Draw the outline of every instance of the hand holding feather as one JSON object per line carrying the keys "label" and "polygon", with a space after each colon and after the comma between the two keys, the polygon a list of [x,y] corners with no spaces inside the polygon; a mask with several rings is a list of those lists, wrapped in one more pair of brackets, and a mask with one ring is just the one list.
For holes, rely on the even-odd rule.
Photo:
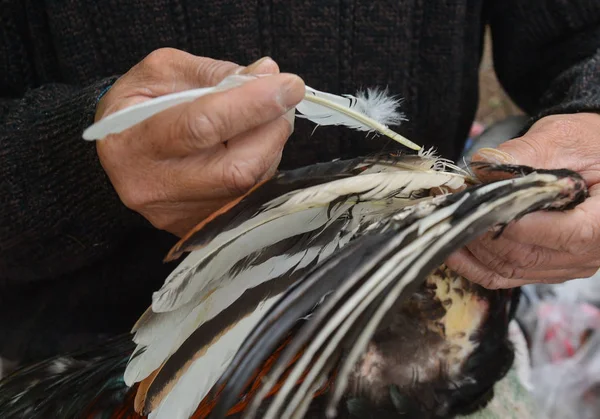
{"label": "hand holding feather", "polygon": [[[389,96],[386,91],[379,91],[370,89],[355,96],[345,94],[341,96],[319,91],[307,86],[304,98],[296,107],[301,117],[308,119],[318,125],[340,125],[359,131],[375,132],[386,136],[408,148],[419,151],[421,147],[390,129],[387,124],[399,124],[403,119],[402,114],[397,111],[399,100]],[[225,78],[215,86],[193,89],[162,95],[151,100],[124,108],[89,127],[83,134],[83,138],[87,140],[99,140],[110,134],[119,133],[171,107],[192,101],[204,96],[234,88],[256,77],[232,75]]]}
{"label": "hand holding feather", "polygon": [[[226,92],[218,92],[172,106],[108,137],[108,141],[99,141],[96,145],[100,160],[122,202],[131,209],[141,214],[156,227],[179,235],[183,234],[205,217],[275,172],[281,157],[282,150],[292,130],[288,113],[304,96],[304,83],[295,75],[275,74],[267,79],[254,79]],[[277,65],[268,58],[246,69],[231,63],[195,56],[176,50],[167,49],[155,51],[119,79],[98,104],[96,119],[100,122],[107,121],[122,110],[150,103],[154,98],[195,88],[208,88],[234,73],[253,71],[260,73],[278,73]]]}

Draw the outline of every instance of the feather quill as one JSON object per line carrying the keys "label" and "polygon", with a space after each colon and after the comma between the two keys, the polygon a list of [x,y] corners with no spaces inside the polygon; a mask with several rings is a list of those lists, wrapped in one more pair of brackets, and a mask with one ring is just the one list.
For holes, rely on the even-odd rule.
{"label": "feather quill", "polygon": [[[365,93],[359,93],[357,97],[349,95],[339,96],[319,91],[307,86],[304,100],[298,104],[296,110],[305,118],[319,125],[343,125],[352,129],[370,132],[374,131],[386,136],[413,150],[421,150],[420,146],[391,130],[387,125],[392,123],[399,124],[404,118],[397,110],[398,100],[388,96],[386,91],[369,90]],[[254,80],[257,76],[241,75],[233,75],[227,77],[216,86],[189,90],[170,94],[148,100],[121,110],[104,118],[87,128],[82,135],[85,140],[99,140],[111,134],[119,133],[166,109],[183,103],[192,101],[205,95],[234,88],[250,80]]]}

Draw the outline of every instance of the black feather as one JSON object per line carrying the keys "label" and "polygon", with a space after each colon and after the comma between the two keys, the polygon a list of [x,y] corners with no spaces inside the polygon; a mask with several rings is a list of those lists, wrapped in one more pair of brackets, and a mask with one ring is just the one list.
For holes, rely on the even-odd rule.
{"label": "black feather", "polygon": [[128,390],[122,378],[123,373],[129,356],[135,347],[129,335],[122,335],[110,340],[95,348],[53,358],[16,371],[0,382],[0,416],[4,419],[45,419],[57,416],[62,419],[77,418],[86,410],[93,401],[100,406],[104,406],[107,412],[119,406]]}

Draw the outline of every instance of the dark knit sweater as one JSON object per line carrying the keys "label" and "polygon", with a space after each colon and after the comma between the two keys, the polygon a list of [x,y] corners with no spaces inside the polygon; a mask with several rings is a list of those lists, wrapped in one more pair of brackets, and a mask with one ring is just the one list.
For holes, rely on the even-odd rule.
{"label": "dark knit sweater", "polygon": [[[82,130],[92,122],[97,97],[113,81],[155,48],[170,46],[197,54],[247,64],[267,54],[273,57],[284,71],[295,72],[316,89],[344,93],[371,86],[385,86],[405,98],[403,109],[410,121],[398,130],[420,144],[435,146],[447,157],[456,158],[472,121],[477,103],[477,76],[484,24],[492,24],[497,74],[506,89],[521,107],[533,116],[600,110],[600,0],[392,1],[362,0],[246,0],[242,1],[140,0],[0,0],[0,356],[29,360],[84,345],[100,337],[128,330],[150,302],[152,291],[158,288],[173,266],[162,264],[162,258],[176,238],[154,229],[138,215],[123,207],[99,163],[94,144],[81,140]],[[296,131],[285,150],[282,168],[376,151],[389,143],[384,139],[365,140],[362,135],[335,128],[320,128],[311,137],[312,125],[298,121]]]}

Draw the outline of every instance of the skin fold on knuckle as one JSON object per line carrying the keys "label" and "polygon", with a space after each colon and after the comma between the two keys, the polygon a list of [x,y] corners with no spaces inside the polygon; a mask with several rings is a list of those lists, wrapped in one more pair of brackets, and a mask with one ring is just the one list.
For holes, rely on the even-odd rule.
{"label": "skin fold on knuckle", "polygon": [[181,51],[170,48],[160,48],[151,52],[143,59],[128,71],[122,78],[126,82],[128,86],[135,88],[139,90],[145,86],[151,86],[164,80],[169,79],[173,72],[173,65]]}
{"label": "skin fold on knuckle", "polygon": [[522,268],[513,264],[505,262],[500,262],[502,263],[497,264],[494,270],[494,272],[504,278],[511,279],[522,279],[526,278],[527,269]]}
{"label": "skin fold on knuckle", "polygon": [[479,267],[475,266],[477,258],[466,248],[451,255],[446,262],[451,269],[470,281],[478,284],[488,289],[492,289],[507,288],[506,284],[508,280],[501,275],[494,271],[489,269],[485,264]]}
{"label": "skin fold on knuckle", "polygon": [[[598,247],[598,226],[591,222],[585,222],[577,224],[577,228],[561,228],[558,241],[560,244],[561,249],[573,254],[587,254],[592,249]],[[593,220],[593,218],[588,218],[588,220]]]}
{"label": "skin fold on knuckle", "polygon": [[[478,258],[482,264],[483,264],[491,271],[503,277],[513,279],[520,279],[523,274],[523,270],[509,262],[505,260],[498,254],[497,254],[490,258],[485,258],[488,260],[482,260],[474,251],[473,253],[477,259]],[[494,254],[493,250],[491,254]]]}
{"label": "skin fold on knuckle", "polygon": [[145,209],[152,200],[148,191],[148,186],[140,185],[136,182],[129,181],[121,184],[117,191],[122,202],[128,208],[139,213],[143,213]]}
{"label": "skin fold on knuckle", "polygon": [[[503,274],[511,272],[518,277],[522,277],[524,271],[540,267],[548,261],[544,249],[524,245],[520,246],[516,243],[512,245],[508,243],[496,249],[492,246],[485,246],[490,253],[496,253],[499,260],[496,265],[497,272],[508,278],[514,278]],[[511,269],[505,268],[511,265]]]}
{"label": "skin fold on knuckle", "polygon": [[162,200],[162,193],[163,189],[156,178],[157,170],[152,163],[143,159],[138,159],[134,169],[131,164],[120,165],[111,178],[116,191],[124,205],[128,208],[145,216],[146,210],[153,205]]}
{"label": "skin fold on knuckle", "polygon": [[168,213],[159,211],[146,211],[142,214],[156,229],[166,231],[173,232],[175,226],[182,222],[178,219],[173,217],[172,213]]}
{"label": "skin fold on knuckle", "polygon": [[491,290],[505,288],[506,286],[506,279],[494,273],[491,272],[487,275],[483,275],[476,279],[478,280],[471,280],[477,283],[483,287]]}
{"label": "skin fold on knuckle", "polygon": [[248,102],[240,99],[239,103],[243,103],[243,106],[239,106],[231,112],[237,117],[249,122],[247,125],[256,127],[266,123],[279,122],[280,119],[288,124],[285,130],[289,131],[290,124],[282,118],[285,114],[287,110],[276,98],[276,94],[271,94],[267,91],[263,92],[258,92],[254,89],[243,89],[247,86],[241,86],[237,93],[247,95],[246,97],[252,97],[257,99],[249,103],[245,103]]}
{"label": "skin fold on knuckle", "polygon": [[209,85],[214,85],[219,83],[225,77],[229,74],[233,74],[237,70],[243,68],[233,62],[216,60],[206,57],[202,57],[195,69],[197,79],[203,82],[202,84]]}
{"label": "skin fold on knuckle", "polygon": [[[188,146],[193,149],[209,147],[219,143],[227,138],[222,138],[221,134],[226,128],[226,124],[222,116],[215,114],[215,111],[211,112],[199,111],[194,107],[188,107],[179,120],[177,125],[182,129],[179,132],[178,137],[188,142]],[[173,140],[179,140],[177,137]]]}
{"label": "skin fold on knuckle", "polygon": [[478,284],[488,289],[495,289],[499,288],[499,282],[501,282],[501,278],[496,272],[490,271],[481,272],[478,270],[473,269],[468,266],[468,261],[460,264],[461,266],[457,272],[464,277],[470,281]]}
{"label": "skin fold on knuckle", "polygon": [[161,71],[163,68],[171,66],[174,60],[177,60],[178,56],[185,53],[181,51],[173,48],[166,47],[157,49],[151,52],[140,62],[145,70],[150,71]]}
{"label": "skin fold on knuckle", "polygon": [[256,184],[259,177],[250,170],[249,169],[249,165],[245,162],[237,160],[223,164],[223,173],[222,178],[224,187],[232,197],[236,197],[246,192]]}
{"label": "skin fold on knuckle", "polygon": [[518,150],[518,159],[517,164],[534,165],[538,166],[540,164],[534,164],[531,162],[547,161],[547,157],[548,145],[543,142],[540,142],[538,136],[527,133],[525,136],[516,138],[505,143],[499,148],[511,154],[511,150]]}

